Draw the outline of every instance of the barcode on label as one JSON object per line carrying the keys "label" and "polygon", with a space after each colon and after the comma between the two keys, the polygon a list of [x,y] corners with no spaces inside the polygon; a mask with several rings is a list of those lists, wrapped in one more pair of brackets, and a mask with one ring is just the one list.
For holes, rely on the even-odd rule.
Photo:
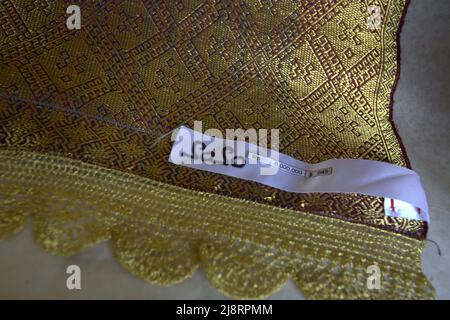
{"label": "barcode on label", "polygon": [[253,160],[258,161],[262,164],[267,164],[280,169],[290,174],[299,176],[307,178],[312,178],[320,176],[331,175],[333,171],[331,167],[320,169],[314,170],[310,170],[297,167],[293,166],[281,161],[273,159],[269,157],[265,157],[254,153],[249,153],[248,157]]}

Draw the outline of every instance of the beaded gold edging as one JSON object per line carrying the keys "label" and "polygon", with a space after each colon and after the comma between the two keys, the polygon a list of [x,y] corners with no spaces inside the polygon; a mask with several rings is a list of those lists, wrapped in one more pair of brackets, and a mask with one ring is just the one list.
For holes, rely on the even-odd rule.
{"label": "beaded gold edging", "polygon": [[[201,264],[208,279],[220,291],[230,296],[242,298],[258,298],[267,296],[281,288],[290,276],[308,298],[336,299],[347,298],[381,298],[385,299],[418,298],[432,298],[435,292],[421,270],[420,257],[424,246],[422,241],[369,227],[335,219],[181,188],[137,176],[58,156],[3,149],[0,153],[0,192],[1,196],[0,239],[20,231],[28,215],[34,216],[34,233],[36,241],[46,250],[55,254],[70,255],[99,242],[111,239],[118,261],[132,273],[153,283],[167,285],[178,283],[190,277]],[[381,290],[368,290],[366,268],[376,263],[382,271]]]}

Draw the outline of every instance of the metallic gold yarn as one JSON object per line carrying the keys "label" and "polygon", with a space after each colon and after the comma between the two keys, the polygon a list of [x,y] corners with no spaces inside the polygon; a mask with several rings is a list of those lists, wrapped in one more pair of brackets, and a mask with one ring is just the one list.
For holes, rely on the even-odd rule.
{"label": "metallic gold yarn", "polygon": [[[191,126],[194,120],[202,120],[205,128],[253,128],[280,129],[280,151],[307,162],[317,162],[332,158],[361,158],[385,161],[405,166],[406,160],[389,119],[390,98],[397,71],[397,36],[400,19],[404,13],[405,0],[299,0],[261,1],[207,0],[165,1],[161,0],[143,1],[86,1],[81,3],[82,27],[79,31],[66,28],[66,8],[72,1],[43,1],[3,0],[0,7],[0,145],[10,148],[57,154],[186,188],[314,213],[367,225],[421,239],[425,238],[426,226],[424,222],[384,216],[382,199],[358,195],[314,194],[305,195],[293,194],[247,181],[172,165],[166,161],[171,147],[170,134],[161,140],[161,136],[182,125]],[[369,30],[367,23],[369,3],[381,7],[382,19],[379,30]]]}
{"label": "metallic gold yarn", "polygon": [[[0,10],[0,239],[19,231],[28,215],[33,216],[36,241],[49,252],[71,255],[86,247],[108,239],[113,242],[118,260],[130,271],[154,283],[165,284],[177,283],[188,277],[201,265],[214,286],[229,295],[239,297],[263,297],[278,289],[290,276],[309,298],[431,298],[433,290],[421,271],[420,261],[426,224],[405,219],[385,217],[381,199],[358,195],[315,194],[296,195],[249,182],[172,165],[167,162],[171,139],[160,137],[181,125],[192,125],[193,120],[203,120],[205,128],[280,128],[280,151],[305,161],[316,162],[336,157],[373,159],[405,166],[407,161],[390,120],[390,100],[397,73],[397,35],[406,0],[324,0],[236,1],[232,0],[142,1],[85,1],[81,3],[82,30],[67,30],[66,9],[73,1],[43,1],[1,0]],[[379,263],[383,274],[381,291],[367,290],[365,269],[372,263]],[[380,30],[371,31],[366,28],[368,4],[380,5],[383,16]]]}
{"label": "metallic gold yarn", "polygon": [[[69,255],[98,242],[109,239],[113,242],[117,258],[124,267],[133,273],[153,283],[168,285],[179,282],[190,276],[201,265],[211,283],[227,295],[242,298],[254,298],[265,297],[283,286],[290,276],[307,297],[331,299],[345,298],[422,299],[433,297],[433,289],[421,271],[420,257],[423,247],[422,241],[370,227],[298,211],[264,205],[253,202],[185,189],[129,174],[58,156],[3,149],[0,153],[0,193],[4,195],[1,222],[0,237],[16,231],[27,215],[34,215],[34,232],[36,240],[44,249],[56,254]],[[382,271],[381,290],[368,290],[366,268],[376,263]]]}

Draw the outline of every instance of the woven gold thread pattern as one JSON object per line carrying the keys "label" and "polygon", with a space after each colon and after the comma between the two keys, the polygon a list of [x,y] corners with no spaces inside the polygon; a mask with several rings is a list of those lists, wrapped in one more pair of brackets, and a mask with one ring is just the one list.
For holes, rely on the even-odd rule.
{"label": "woven gold thread pattern", "polygon": [[[44,249],[53,253],[66,255],[73,254],[86,247],[108,239],[112,240],[117,258],[126,269],[150,282],[166,285],[177,283],[188,277],[201,265],[211,283],[226,295],[242,298],[258,298],[266,296],[282,287],[290,276],[307,297],[324,299],[363,298],[401,299],[406,298],[433,298],[433,289],[421,271],[420,260],[423,244],[419,240],[365,226],[293,210],[273,207],[257,203],[189,190],[124,173],[56,156],[18,151],[0,151],[0,191],[3,195],[0,219],[0,236],[4,237],[18,231],[28,215],[34,216],[34,232],[36,240]],[[382,272],[382,286],[380,290],[368,290],[366,268],[373,264],[379,265]]]}
{"label": "woven gold thread pattern", "polygon": [[[0,144],[11,148],[58,154],[183,187],[329,216],[377,227],[420,239],[425,237],[425,223],[398,218],[385,217],[381,200],[367,196],[325,194],[299,195],[228,177],[174,166],[166,161],[171,146],[170,135],[160,141],[160,136],[181,125],[192,125],[192,120],[202,120],[206,128],[280,128],[281,151],[308,162],[315,162],[337,157],[365,158],[405,165],[405,160],[389,119],[390,97],[397,70],[397,49],[396,36],[406,0],[367,0],[197,1],[87,1],[81,3],[83,28],[72,32],[66,28],[66,9],[71,1],[39,1],[5,0],[0,7],[3,28],[0,34]],[[380,5],[383,15],[380,30],[369,31],[366,24],[368,4]]]}
{"label": "woven gold thread pattern", "polygon": [[[406,0],[327,0],[233,1],[229,0],[135,1],[81,1],[83,29],[73,32],[66,29],[66,8],[72,1],[43,1],[3,0],[0,4],[0,203],[0,239],[20,231],[28,215],[33,216],[36,241],[48,251],[58,254],[73,254],[85,247],[109,239],[113,242],[117,258],[126,269],[154,283],[170,285],[186,279],[201,265],[211,283],[226,294],[237,297],[263,297],[279,289],[290,276],[309,298],[431,298],[435,293],[421,271],[420,258],[426,227],[425,223],[384,216],[381,199],[358,195],[315,194],[295,195],[250,182],[174,166],[167,162],[171,141],[161,136],[181,125],[192,125],[192,120],[202,120],[206,128],[279,128],[281,132],[281,151],[308,162],[315,162],[337,157],[362,158],[385,161],[404,166],[407,162],[389,119],[389,105],[397,70],[397,33]],[[382,289],[375,291],[366,289],[366,267],[378,263],[383,271]],[[380,5],[383,16],[380,30],[369,31],[366,26],[368,4]]]}

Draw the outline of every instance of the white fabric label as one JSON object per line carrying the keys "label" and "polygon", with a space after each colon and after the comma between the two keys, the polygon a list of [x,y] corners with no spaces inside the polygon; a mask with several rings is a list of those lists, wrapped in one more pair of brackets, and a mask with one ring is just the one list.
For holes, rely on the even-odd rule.
{"label": "white fabric label", "polygon": [[235,141],[213,137],[197,132],[185,127],[180,127],[176,136],[169,158],[170,162],[192,168],[226,175],[260,183],[289,192],[302,193],[354,193],[385,198],[385,213],[389,216],[425,221],[429,222],[427,200],[418,175],[412,170],[384,162],[360,159],[333,159],[315,164],[311,164],[297,160],[287,155],[249,143],[242,141]]}

